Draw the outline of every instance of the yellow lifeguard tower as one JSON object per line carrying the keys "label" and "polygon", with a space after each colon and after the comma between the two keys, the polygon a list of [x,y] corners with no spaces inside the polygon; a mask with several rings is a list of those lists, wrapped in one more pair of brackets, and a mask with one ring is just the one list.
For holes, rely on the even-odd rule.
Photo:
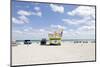
{"label": "yellow lifeguard tower", "polygon": [[60,29],[56,31],[52,34],[50,33],[48,34],[49,38],[49,44],[52,45],[61,45],[62,36],[63,32],[63,29]]}

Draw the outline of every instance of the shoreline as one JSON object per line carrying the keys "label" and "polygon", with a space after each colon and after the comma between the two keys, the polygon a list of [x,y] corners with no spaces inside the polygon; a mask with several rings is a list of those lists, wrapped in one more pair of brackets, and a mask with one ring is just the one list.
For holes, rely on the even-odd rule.
{"label": "shoreline", "polygon": [[[63,41],[62,40],[61,45],[64,43],[77,44],[83,44],[92,43],[96,43],[96,41],[94,40],[81,40],[83,41],[79,40],[74,40],[76,41],[70,40],[72,41]],[[24,44],[24,40],[22,41],[23,40],[19,41],[21,40],[17,41],[16,40],[11,42],[13,43],[10,45],[14,46],[21,45],[27,45],[25,44]],[[40,45],[40,40],[38,41],[34,40],[36,41],[29,40],[33,43],[28,45],[31,45],[36,44]],[[49,45],[49,41],[47,41],[47,45]],[[45,44],[45,46],[46,46],[46,45]]]}

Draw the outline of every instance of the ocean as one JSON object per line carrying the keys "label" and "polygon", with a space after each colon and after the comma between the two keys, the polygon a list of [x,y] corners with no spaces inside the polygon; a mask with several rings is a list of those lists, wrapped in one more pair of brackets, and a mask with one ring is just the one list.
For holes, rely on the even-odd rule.
{"label": "ocean", "polygon": [[[95,43],[96,42],[95,39],[65,39],[60,42],[64,42],[77,43],[83,43],[81,42],[85,43],[92,42],[90,43]],[[41,40],[29,40],[33,43],[38,43],[36,44],[40,43]],[[24,40],[16,40],[16,42],[23,42],[24,44]],[[49,40],[46,41],[49,42]]]}

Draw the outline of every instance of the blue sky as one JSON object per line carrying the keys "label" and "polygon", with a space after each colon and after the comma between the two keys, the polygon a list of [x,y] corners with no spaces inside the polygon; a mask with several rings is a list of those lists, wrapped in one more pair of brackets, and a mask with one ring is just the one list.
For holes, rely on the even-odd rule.
{"label": "blue sky", "polygon": [[58,28],[63,28],[64,30],[63,37],[61,38],[66,39],[94,39],[95,37],[95,8],[91,6],[92,7],[88,6],[83,6],[73,5],[65,4],[67,5],[61,4],[45,3],[28,2],[23,2],[12,0],[12,35],[13,39],[17,40],[30,39],[35,39],[48,38],[48,33],[53,32],[55,30],[60,29]]}

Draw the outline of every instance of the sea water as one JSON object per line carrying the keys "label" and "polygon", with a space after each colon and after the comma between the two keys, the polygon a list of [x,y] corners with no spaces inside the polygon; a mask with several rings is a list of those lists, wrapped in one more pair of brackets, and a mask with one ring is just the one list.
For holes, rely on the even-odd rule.
{"label": "sea water", "polygon": [[[65,39],[60,42],[64,43],[66,42],[71,43],[95,43],[96,42],[95,39]],[[38,44],[40,45],[40,41],[42,40],[30,40],[32,43],[33,44],[35,45]],[[16,40],[16,43],[21,44],[19,45],[24,44],[24,40]],[[49,43],[49,40],[47,40],[47,43]]]}

